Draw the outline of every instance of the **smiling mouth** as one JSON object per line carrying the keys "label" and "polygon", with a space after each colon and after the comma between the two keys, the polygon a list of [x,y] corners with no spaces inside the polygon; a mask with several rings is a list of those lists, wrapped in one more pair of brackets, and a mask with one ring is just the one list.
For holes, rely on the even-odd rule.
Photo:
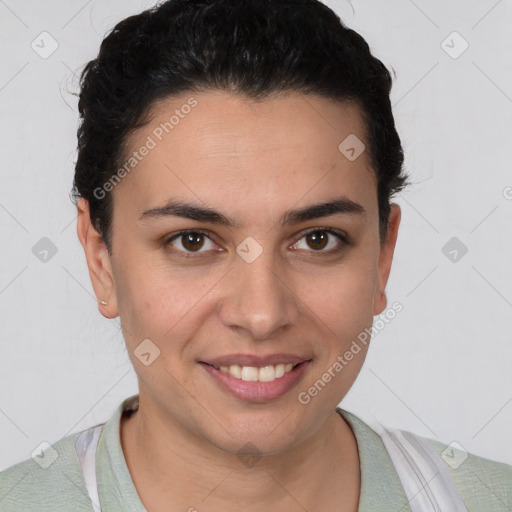
{"label": "smiling mouth", "polygon": [[240,352],[215,356],[196,361],[216,383],[219,390],[245,402],[262,403],[269,402],[285,396],[305,378],[308,373],[313,361],[313,356],[309,353],[296,354],[288,352],[280,352],[261,354]]}
{"label": "smiling mouth", "polygon": [[246,382],[272,382],[280,379],[286,374],[291,372],[300,365],[309,361],[304,361],[296,364],[289,363],[287,364],[281,363],[274,365],[268,365],[259,367],[255,366],[243,366],[235,364],[227,366],[221,365],[220,366],[207,363],[202,363],[230,376]]}

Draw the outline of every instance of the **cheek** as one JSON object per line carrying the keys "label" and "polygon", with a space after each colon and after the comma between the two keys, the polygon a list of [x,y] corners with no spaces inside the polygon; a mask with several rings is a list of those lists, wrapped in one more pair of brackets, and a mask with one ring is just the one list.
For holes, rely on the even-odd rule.
{"label": "cheek", "polygon": [[314,394],[319,379],[326,383],[325,388],[321,385],[323,399],[316,402],[319,408],[339,403],[355,381],[365,361],[370,339],[368,334],[373,322],[373,303],[377,273],[368,262],[360,261],[358,265],[341,266],[324,278],[315,278],[316,286],[304,286],[305,313],[314,324],[311,331],[316,336],[318,360],[310,379],[303,391],[313,390]]}
{"label": "cheek", "polygon": [[355,255],[337,266],[317,271],[308,277],[302,276],[295,285],[301,300],[310,311],[321,320],[324,324],[338,335],[357,329],[366,327],[373,320],[373,304],[378,280],[377,265],[371,258],[353,254]]}
{"label": "cheek", "polygon": [[[187,335],[205,314],[205,308],[209,308],[208,301],[208,293],[215,285],[219,278],[218,274],[198,269],[185,271],[169,264],[162,257],[152,259],[146,254],[131,254],[127,250],[123,252],[123,258],[116,267],[115,276],[119,313],[124,330],[127,343],[132,346],[146,338],[152,339],[165,350],[176,348],[180,339],[186,339]],[[168,344],[170,339],[176,341],[172,345]]]}

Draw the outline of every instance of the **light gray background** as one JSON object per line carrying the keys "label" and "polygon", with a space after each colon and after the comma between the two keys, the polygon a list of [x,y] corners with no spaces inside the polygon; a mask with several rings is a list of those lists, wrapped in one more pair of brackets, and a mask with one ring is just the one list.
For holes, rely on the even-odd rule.
{"label": "light gray background", "polygon": [[[405,308],[373,341],[366,364],[342,406],[367,420],[415,432],[446,443],[457,442],[472,453],[512,464],[512,371],[512,171],[511,137],[512,133],[512,2],[508,0],[357,0],[325,2],[366,38],[376,56],[397,73],[392,98],[397,123],[406,154],[406,166],[415,184],[397,199],[403,210],[403,220],[388,290],[389,302],[400,301]],[[103,36],[121,19],[150,6],[155,2],[136,0],[44,0],[0,0],[0,127],[1,151],[0,224],[3,241],[0,247],[0,470],[28,457],[42,441],[53,443],[66,435],[107,420],[123,398],[137,392],[136,378],[123,345],[118,320],[105,320],[98,311],[76,229],[76,212],[68,196],[72,183],[78,116],[76,110],[76,74],[97,52]],[[469,43],[469,48],[456,59],[446,53],[441,43],[455,30]],[[33,40],[41,47],[41,33],[46,30],[58,43],[58,49],[45,60],[30,47]],[[44,264],[31,251],[42,237],[47,237],[57,246],[58,253]],[[457,262],[452,262],[441,249],[454,236],[469,249]],[[461,51],[463,41],[452,36],[445,44],[452,53]]]}

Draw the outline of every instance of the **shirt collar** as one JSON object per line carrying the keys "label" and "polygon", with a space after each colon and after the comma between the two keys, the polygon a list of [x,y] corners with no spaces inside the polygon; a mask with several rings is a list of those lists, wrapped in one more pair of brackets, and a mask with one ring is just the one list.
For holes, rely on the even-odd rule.
{"label": "shirt collar", "polygon": [[[378,434],[355,415],[338,407],[335,411],[346,420],[354,433],[358,447],[361,475],[361,488],[358,512],[368,512],[376,510],[410,512],[411,510],[403,488],[385,447]],[[138,409],[139,395],[133,395],[122,402],[112,417],[105,425],[97,447],[97,467],[98,491],[104,512],[117,512],[121,510],[129,512],[147,512],[138,495],[126,463],[120,440],[120,423],[123,412]]]}

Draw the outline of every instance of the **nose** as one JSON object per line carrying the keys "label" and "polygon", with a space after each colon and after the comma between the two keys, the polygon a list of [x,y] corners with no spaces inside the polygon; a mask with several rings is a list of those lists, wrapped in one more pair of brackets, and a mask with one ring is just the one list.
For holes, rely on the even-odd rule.
{"label": "nose", "polygon": [[264,251],[254,262],[249,263],[236,256],[225,293],[218,306],[218,314],[223,325],[235,329],[247,331],[252,340],[268,340],[278,332],[296,323],[300,316],[300,300],[287,276],[286,269],[279,267],[273,259],[271,251]]}

